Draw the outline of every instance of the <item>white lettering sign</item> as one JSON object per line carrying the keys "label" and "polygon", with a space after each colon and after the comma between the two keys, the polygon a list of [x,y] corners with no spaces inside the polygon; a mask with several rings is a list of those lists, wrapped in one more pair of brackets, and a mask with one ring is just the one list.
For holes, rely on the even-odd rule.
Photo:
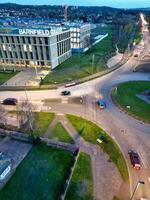
{"label": "white lettering sign", "polygon": [[50,35],[50,30],[36,29],[19,29],[19,34],[22,35],[43,35],[47,36]]}

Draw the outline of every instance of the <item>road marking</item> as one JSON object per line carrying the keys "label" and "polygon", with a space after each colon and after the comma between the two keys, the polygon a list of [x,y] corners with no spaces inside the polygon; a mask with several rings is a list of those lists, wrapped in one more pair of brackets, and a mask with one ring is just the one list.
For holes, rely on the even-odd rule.
{"label": "road marking", "polygon": [[144,167],[147,168],[147,166],[145,162],[144,163],[144,159],[140,152],[138,152],[139,156],[141,157],[141,161],[142,161]]}

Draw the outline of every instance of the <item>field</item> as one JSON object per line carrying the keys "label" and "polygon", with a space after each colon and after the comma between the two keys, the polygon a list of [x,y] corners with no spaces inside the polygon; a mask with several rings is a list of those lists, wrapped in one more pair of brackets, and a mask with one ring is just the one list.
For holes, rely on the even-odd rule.
{"label": "field", "polygon": [[[113,55],[115,51],[115,47],[112,43],[112,26],[105,26],[107,27],[103,27],[99,28],[99,32],[104,32],[110,34],[106,38],[88,50],[86,53],[82,54],[75,54],[70,58],[64,62],[51,72],[45,78],[42,82],[41,84],[48,84],[61,83],[79,79],[103,70],[107,68],[106,64],[108,59]],[[92,58],[94,54],[95,56],[93,64],[93,70],[92,67]],[[96,32],[97,34],[98,29],[97,27]]]}
{"label": "field", "polygon": [[75,168],[70,184],[68,188],[68,189],[65,200],[92,200],[93,198],[93,186],[92,169],[90,156],[86,154],[81,152],[79,155]]}
{"label": "field", "polygon": [[1,85],[17,74],[19,72],[0,72],[0,85]]}
{"label": "field", "polygon": [[[112,96],[115,102],[128,113],[132,115],[140,120],[150,123],[150,104],[149,104],[143,100],[136,96],[136,95],[141,93],[147,90],[150,90],[150,82],[146,81],[132,81],[134,82],[129,82],[121,84],[117,87],[117,92],[115,89],[112,93]],[[130,106],[130,110],[128,107],[126,106]]]}
{"label": "field", "polygon": [[38,146],[34,146],[26,157],[22,162],[11,179],[6,185],[0,192],[0,199],[3,200],[38,200],[58,200],[59,195],[63,190],[66,178],[68,177],[68,173],[73,162],[73,158],[72,154],[66,151],[48,147],[43,144]]}
{"label": "field", "polygon": [[100,145],[104,152],[106,152],[109,156],[111,161],[113,161],[116,165],[122,177],[125,181],[127,181],[129,177],[128,176],[128,172],[126,163],[122,153],[119,148],[119,147],[116,143],[108,134],[95,124],[90,121],[83,119],[83,118],[71,115],[67,115],[67,116],[69,120],[76,129],[81,136],[87,141],[94,144],[98,144],[97,141],[97,139],[99,139],[103,142]]}

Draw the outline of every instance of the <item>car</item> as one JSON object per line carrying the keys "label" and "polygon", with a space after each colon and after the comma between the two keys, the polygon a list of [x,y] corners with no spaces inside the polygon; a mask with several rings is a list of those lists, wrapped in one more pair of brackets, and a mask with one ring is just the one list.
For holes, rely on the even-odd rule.
{"label": "car", "polygon": [[71,92],[69,91],[63,91],[62,90],[61,95],[66,96],[71,94]]}
{"label": "car", "polygon": [[128,152],[130,157],[131,163],[133,167],[133,168],[138,170],[141,169],[141,165],[139,156],[137,152],[132,150],[131,150]]}
{"label": "car", "polygon": [[138,57],[138,54],[135,54],[134,57]]}
{"label": "car", "polygon": [[18,104],[18,100],[15,98],[7,98],[3,100],[3,104],[6,105],[17,105]]}
{"label": "car", "polygon": [[106,104],[105,101],[100,99],[100,100],[97,101],[97,103],[100,109],[102,109],[106,108]]}

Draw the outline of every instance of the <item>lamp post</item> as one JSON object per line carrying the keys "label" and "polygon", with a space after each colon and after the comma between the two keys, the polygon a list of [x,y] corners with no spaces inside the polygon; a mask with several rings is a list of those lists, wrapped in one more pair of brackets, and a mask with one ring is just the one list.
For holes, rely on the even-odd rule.
{"label": "lamp post", "polygon": [[133,198],[137,190],[139,185],[141,184],[144,185],[146,183],[143,181],[138,181],[135,187],[132,195],[130,200],[133,200]]}

